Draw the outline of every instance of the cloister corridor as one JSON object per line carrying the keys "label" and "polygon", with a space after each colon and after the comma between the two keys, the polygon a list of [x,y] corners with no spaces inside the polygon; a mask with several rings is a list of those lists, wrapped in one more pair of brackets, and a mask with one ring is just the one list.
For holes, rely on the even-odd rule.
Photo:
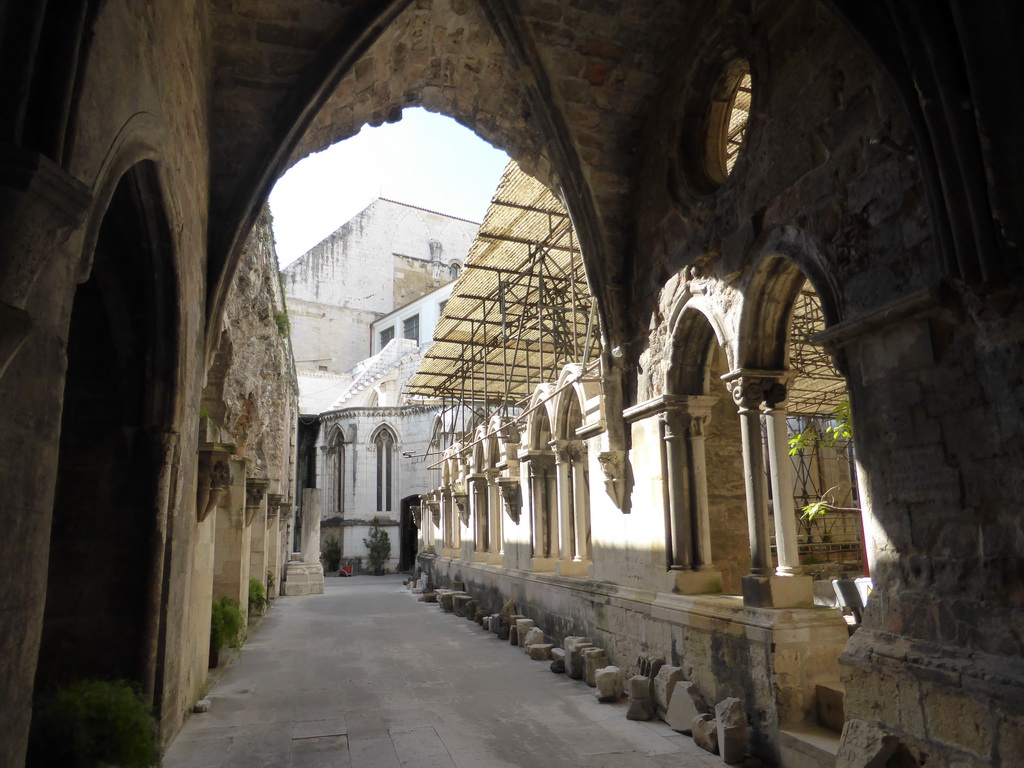
{"label": "cloister corridor", "polygon": [[692,768],[723,765],[720,758],[699,750],[688,737],[676,733],[658,719],[645,723],[626,720],[627,698],[616,704],[600,704],[586,683],[549,672],[549,663],[532,661],[522,652],[471,622],[441,611],[437,604],[420,603],[402,584],[401,576],[328,578],[324,596],[280,597],[209,695],[211,711],[191,716],[168,750],[164,768],[391,768],[520,768],[547,767],[630,768],[637,766]]}

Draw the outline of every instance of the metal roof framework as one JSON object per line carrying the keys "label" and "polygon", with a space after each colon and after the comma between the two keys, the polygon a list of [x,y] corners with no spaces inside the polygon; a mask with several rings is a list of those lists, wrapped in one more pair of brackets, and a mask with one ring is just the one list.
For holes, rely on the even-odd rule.
{"label": "metal roof framework", "polygon": [[795,301],[790,329],[789,368],[797,374],[789,386],[789,400],[786,410],[792,414],[832,414],[842,402],[848,400],[845,378],[835,367],[828,352],[812,338],[825,329],[824,316],[820,301],[810,283],[806,281]]}
{"label": "metal roof framework", "polygon": [[555,381],[564,365],[575,362],[585,364],[600,357],[596,310],[589,288],[577,239],[566,208],[548,189],[509,162],[466,261],[466,268],[445,306],[434,332],[434,342],[405,390],[406,395],[437,398],[459,405],[482,404],[505,415],[519,412],[538,384]]}

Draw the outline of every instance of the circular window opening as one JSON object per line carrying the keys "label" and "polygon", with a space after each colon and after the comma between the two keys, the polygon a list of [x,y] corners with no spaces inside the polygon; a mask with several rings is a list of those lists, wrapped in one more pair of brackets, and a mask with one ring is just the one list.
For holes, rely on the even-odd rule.
{"label": "circular window opening", "polygon": [[751,105],[752,85],[749,64],[745,61],[737,61],[729,66],[716,91],[715,98],[711,105],[706,160],[706,168],[708,175],[713,182],[720,184],[731,174],[745,139]]}

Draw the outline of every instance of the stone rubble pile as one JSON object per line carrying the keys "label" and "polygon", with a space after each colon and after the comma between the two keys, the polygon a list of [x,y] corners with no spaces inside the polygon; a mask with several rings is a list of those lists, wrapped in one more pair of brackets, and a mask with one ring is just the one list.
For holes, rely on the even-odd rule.
{"label": "stone rubble pile", "polygon": [[595,689],[594,694],[599,702],[614,703],[627,696],[629,703],[625,714],[628,720],[643,721],[659,718],[675,731],[692,737],[696,745],[713,754],[720,755],[724,764],[753,768],[761,763],[747,754],[750,735],[744,703],[740,698],[727,697],[717,702],[706,699],[693,679],[693,665],[675,666],[653,653],[643,653],[636,659],[635,673],[627,679],[625,671],[610,663],[608,651],[595,645],[589,637],[567,636],[558,644],[532,619],[519,612],[513,600],[507,600],[496,614],[483,597],[474,598],[462,582],[453,582],[449,588],[437,588],[426,579],[424,587],[416,587],[420,579],[412,579],[407,585],[424,602],[436,602],[442,611],[476,622],[481,628],[525,652],[532,660],[549,662],[550,671],[578,680]]}

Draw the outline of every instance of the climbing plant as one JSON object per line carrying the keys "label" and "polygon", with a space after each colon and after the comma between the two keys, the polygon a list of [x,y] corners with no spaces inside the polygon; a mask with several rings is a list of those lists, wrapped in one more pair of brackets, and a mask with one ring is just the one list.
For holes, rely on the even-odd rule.
{"label": "climbing plant", "polygon": [[[821,449],[838,449],[853,439],[850,405],[848,399],[837,404],[833,420],[822,428],[813,420],[809,420],[806,427],[789,438],[789,456],[820,453]],[[819,499],[808,504],[802,508],[802,517],[809,520],[830,511],[835,512],[860,512],[859,508],[839,506],[834,503],[835,486],[822,492]]]}

